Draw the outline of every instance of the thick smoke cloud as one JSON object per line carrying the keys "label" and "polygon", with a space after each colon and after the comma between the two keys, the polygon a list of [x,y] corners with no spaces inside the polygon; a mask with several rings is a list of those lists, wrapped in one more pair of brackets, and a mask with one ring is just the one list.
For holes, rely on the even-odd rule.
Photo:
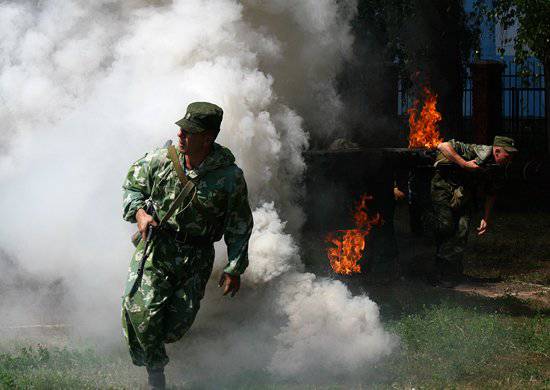
{"label": "thick smoke cloud", "polygon": [[[295,377],[318,371],[336,374],[354,370],[389,353],[395,340],[381,328],[376,305],[366,297],[352,297],[344,285],[303,272],[294,236],[303,219],[295,189],[306,169],[301,153],[309,145],[305,127],[327,133],[340,114],[341,105],[333,83],[352,42],[348,27],[355,5],[353,1],[281,1],[181,0],[172,2],[51,0],[38,2],[7,1],[0,4],[0,87],[1,95],[0,206],[8,223],[0,224],[0,248],[17,261],[18,275],[29,275],[29,283],[63,282],[64,305],[54,319],[71,325],[75,335],[100,338],[110,344],[120,343],[118,308],[131,248],[128,237],[133,228],[120,220],[120,185],[130,163],[176,134],[173,123],[184,111],[187,103],[197,100],[213,101],[224,108],[225,114],[219,142],[232,148],[248,182],[256,225],[250,245],[250,267],[243,279],[243,289],[236,300],[222,299],[211,280],[199,317],[188,338],[172,347],[175,364],[190,367],[189,376],[217,368],[221,375],[236,375],[246,367],[284,377]],[[47,306],[22,307],[23,301],[14,300],[0,304],[6,323],[46,321]],[[223,266],[225,249],[220,243],[213,279]],[[22,308],[16,316],[8,306]],[[20,286],[32,298],[33,292]]]}

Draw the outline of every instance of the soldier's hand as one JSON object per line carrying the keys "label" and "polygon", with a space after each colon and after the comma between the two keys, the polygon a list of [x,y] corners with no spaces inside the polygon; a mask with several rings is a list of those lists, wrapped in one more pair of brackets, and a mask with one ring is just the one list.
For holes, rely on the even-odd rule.
{"label": "soldier's hand", "polygon": [[224,272],[221,276],[220,280],[217,287],[224,287],[223,295],[224,296],[231,292],[231,297],[235,296],[240,288],[240,275],[231,275]]}
{"label": "soldier's hand", "polygon": [[398,188],[399,187],[394,187],[393,192],[395,201],[401,201],[405,199],[405,193]]}
{"label": "soldier's hand", "polygon": [[138,229],[142,236],[142,239],[145,240],[147,235],[148,225],[157,226],[157,223],[152,216],[146,213],[144,209],[139,209],[136,213],[136,217],[137,225]]}
{"label": "soldier's hand", "polygon": [[466,170],[469,171],[475,171],[481,169],[479,165],[477,164],[475,160],[469,160],[471,161],[466,161],[461,167]]}
{"label": "soldier's hand", "polygon": [[480,236],[485,234],[487,230],[488,226],[487,222],[485,219],[481,219],[481,221],[479,227],[477,228],[478,234]]}

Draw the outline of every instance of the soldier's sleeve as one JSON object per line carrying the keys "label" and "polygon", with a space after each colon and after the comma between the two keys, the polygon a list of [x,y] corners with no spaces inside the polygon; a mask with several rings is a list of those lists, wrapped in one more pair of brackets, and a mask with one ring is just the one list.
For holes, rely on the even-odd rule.
{"label": "soldier's sleeve", "polygon": [[151,167],[152,163],[152,157],[147,153],[145,156],[134,163],[129,170],[122,187],[123,191],[123,219],[132,223],[136,222],[135,215],[138,209],[145,208],[145,201],[150,197],[152,185]]}
{"label": "soldier's sleeve", "polygon": [[227,274],[238,275],[243,273],[248,265],[248,245],[253,225],[252,213],[249,204],[247,186],[241,170],[237,175],[234,189],[229,195],[224,230],[224,240],[227,246],[228,256],[228,263],[224,270]]}
{"label": "soldier's sleeve", "polygon": [[452,139],[448,141],[451,146],[461,157],[467,161],[471,160],[476,159],[477,155],[474,148],[475,145],[465,143]]}

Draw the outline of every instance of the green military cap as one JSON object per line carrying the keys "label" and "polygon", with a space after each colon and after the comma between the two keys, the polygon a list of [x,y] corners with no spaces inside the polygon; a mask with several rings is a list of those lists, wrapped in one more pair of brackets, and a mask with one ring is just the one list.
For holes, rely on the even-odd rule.
{"label": "green military cap", "polygon": [[223,116],[223,110],[218,106],[212,103],[204,102],[194,102],[188,105],[186,113],[184,117],[176,122],[175,124],[189,133],[200,133],[209,130],[219,131]]}
{"label": "green military cap", "polygon": [[493,146],[498,146],[503,148],[508,152],[518,152],[518,150],[515,146],[515,142],[513,138],[502,136],[495,136],[493,143]]}

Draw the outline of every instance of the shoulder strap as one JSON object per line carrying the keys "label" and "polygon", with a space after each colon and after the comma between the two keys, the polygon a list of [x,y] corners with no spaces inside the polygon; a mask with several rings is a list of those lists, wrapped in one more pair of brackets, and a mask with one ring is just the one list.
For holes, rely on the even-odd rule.
{"label": "shoulder strap", "polygon": [[172,162],[174,168],[183,187],[187,186],[188,180],[181,165],[175,148],[174,145],[169,145],[167,149],[168,149],[168,157]]}
{"label": "shoulder strap", "polygon": [[183,208],[184,211],[191,203],[195,197],[196,192],[196,188],[192,182],[188,181],[184,187],[174,200],[171,205],[167,213],[163,217],[159,225],[163,225],[174,213],[178,207],[183,204],[185,199],[191,194],[191,198]]}
{"label": "shoulder strap", "polygon": [[174,145],[170,144],[167,148],[168,152],[168,157],[171,161],[181,183],[183,188],[173,201],[168,211],[164,216],[160,222],[160,226],[167,221],[174,213],[178,207],[180,207],[187,198],[191,193],[191,198],[184,207],[183,209],[187,208],[195,198],[196,192],[196,188],[193,182],[187,179],[181,165]]}
{"label": "shoulder strap", "polygon": [[[182,193],[179,194],[184,198],[193,191],[192,197],[189,201],[185,207],[186,208],[191,204],[200,211],[200,212],[210,223],[215,224],[216,219],[209,211],[198,199],[196,195],[196,188],[193,182],[187,178],[180,163],[179,158],[175,149],[174,145],[168,145],[168,157],[172,162],[174,168],[183,187]],[[163,220],[168,219],[175,210],[174,206],[174,210],[170,210],[168,218],[163,218]],[[186,195],[182,195],[185,191]],[[175,205],[175,201],[173,205]]]}

